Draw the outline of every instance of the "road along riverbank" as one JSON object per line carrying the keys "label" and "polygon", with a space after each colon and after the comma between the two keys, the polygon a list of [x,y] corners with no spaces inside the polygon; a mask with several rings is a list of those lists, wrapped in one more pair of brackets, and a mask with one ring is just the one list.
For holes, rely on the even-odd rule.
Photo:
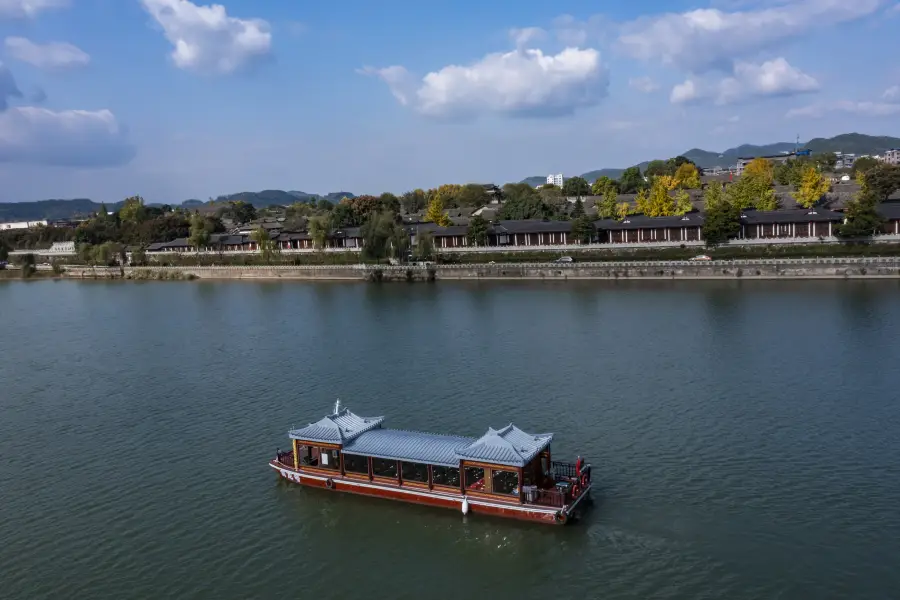
{"label": "road along riverbank", "polygon": [[722,261],[630,261],[558,264],[552,263],[515,263],[406,266],[358,265],[308,266],[276,266],[130,267],[119,268],[67,267],[64,276],[68,278],[94,279],[158,280],[213,279],[264,280],[432,281],[447,280],[555,280],[686,279],[900,279],[900,257],[769,259]]}

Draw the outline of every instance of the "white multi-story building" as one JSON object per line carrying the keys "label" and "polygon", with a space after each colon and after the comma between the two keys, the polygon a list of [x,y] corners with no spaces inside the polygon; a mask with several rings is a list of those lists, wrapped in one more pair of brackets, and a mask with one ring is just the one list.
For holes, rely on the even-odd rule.
{"label": "white multi-story building", "polygon": [[550,185],[554,185],[561,188],[563,185],[563,174],[559,173],[560,174],[551,174],[547,176],[546,184]]}
{"label": "white multi-story building", "polygon": [[884,152],[883,161],[891,165],[900,165],[900,149],[891,149]]}
{"label": "white multi-story building", "polygon": [[6,230],[29,229],[41,226],[47,226],[47,220],[42,220],[40,221],[10,222],[0,223],[0,230]]}

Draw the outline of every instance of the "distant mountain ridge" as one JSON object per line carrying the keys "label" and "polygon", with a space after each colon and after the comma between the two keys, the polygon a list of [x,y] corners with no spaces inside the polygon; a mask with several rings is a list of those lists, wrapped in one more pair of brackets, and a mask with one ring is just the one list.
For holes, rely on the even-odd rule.
{"label": "distant mountain ridge", "polygon": [[[854,154],[880,154],[891,148],[900,148],[900,138],[885,136],[873,136],[855,133],[848,133],[829,138],[815,138],[801,145],[800,148],[809,149],[814,153],[839,152]],[[681,154],[703,168],[734,166],[738,158],[781,154],[793,151],[797,145],[792,142],[777,142],[772,144],[760,145],[745,144],[719,152],[714,152],[696,148],[691,149]],[[602,176],[606,176],[615,179],[620,177],[625,168],[606,168],[587,172],[580,176],[591,182]],[[546,184],[546,176],[531,176],[521,182],[536,186]],[[638,165],[643,171],[651,161],[644,161]],[[659,157],[664,160],[671,157]]]}
{"label": "distant mountain ridge", "polygon": [[[102,204],[85,198],[76,199],[55,199],[27,202],[0,203],[0,222],[10,222],[54,220],[86,217],[101,210]],[[170,204],[187,209],[195,209],[201,206],[212,204],[222,204],[233,201],[243,201],[259,208],[275,205],[289,205],[298,202],[317,202],[324,199],[336,204],[344,197],[355,197],[354,193],[339,191],[323,195],[307,193],[300,191],[265,190],[258,192],[241,192],[221,196],[208,202],[196,199],[188,199],[179,204]],[[120,206],[121,202],[106,204],[107,210],[114,211]],[[162,206],[162,203],[147,203],[152,206]]]}

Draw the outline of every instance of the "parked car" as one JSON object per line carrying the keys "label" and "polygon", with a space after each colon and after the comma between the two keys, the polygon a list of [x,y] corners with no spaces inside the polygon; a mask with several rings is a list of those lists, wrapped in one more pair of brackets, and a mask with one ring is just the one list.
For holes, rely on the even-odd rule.
{"label": "parked car", "polygon": [[713,259],[710,256],[706,255],[700,255],[693,257],[689,260],[694,261],[709,261]]}
{"label": "parked car", "polygon": [[559,258],[554,261],[556,263],[573,263],[574,259],[568,256],[564,256]]}

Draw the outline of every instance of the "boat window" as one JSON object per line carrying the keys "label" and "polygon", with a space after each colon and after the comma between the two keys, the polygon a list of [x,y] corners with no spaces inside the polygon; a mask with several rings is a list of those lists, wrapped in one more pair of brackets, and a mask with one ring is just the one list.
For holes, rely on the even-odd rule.
{"label": "boat window", "polygon": [[319,451],[319,467],[324,469],[337,470],[340,468],[340,457],[339,450],[322,448]]}
{"label": "boat window", "polygon": [[403,480],[407,481],[424,483],[428,483],[428,467],[426,464],[406,462],[401,462],[401,472]]}
{"label": "boat window", "polygon": [[484,490],[484,469],[480,467],[465,467],[465,485],[467,489],[478,491]]}
{"label": "boat window", "polygon": [[493,493],[515,495],[519,495],[519,477],[517,472],[492,470],[492,489]]}
{"label": "boat window", "polygon": [[398,474],[397,461],[377,458],[372,458],[372,467],[373,475],[380,477],[393,478],[397,478]]}
{"label": "boat window", "polygon": [[318,466],[319,462],[319,448],[317,447],[307,445],[299,446],[300,452],[300,464],[303,466]]}
{"label": "boat window", "polygon": [[363,456],[344,454],[344,470],[347,472],[368,475],[368,458]]}
{"label": "boat window", "polygon": [[460,484],[460,473],[458,468],[453,467],[433,466],[432,469],[432,481],[434,485],[452,486],[458,488]]}

